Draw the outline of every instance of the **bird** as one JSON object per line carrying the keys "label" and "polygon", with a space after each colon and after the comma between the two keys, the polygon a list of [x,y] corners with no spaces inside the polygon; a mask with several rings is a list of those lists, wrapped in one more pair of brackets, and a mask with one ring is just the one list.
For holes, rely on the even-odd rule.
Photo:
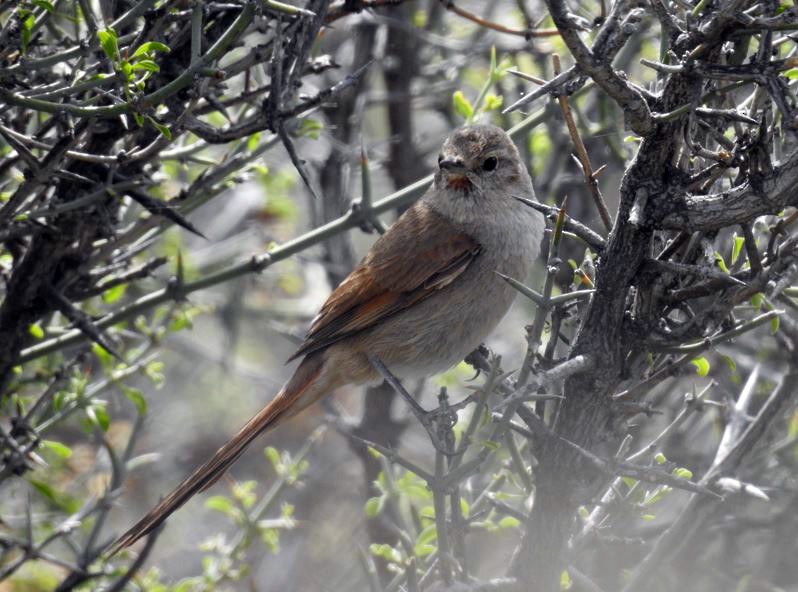
{"label": "bird", "polygon": [[258,436],[284,422],[335,389],[348,385],[375,385],[384,379],[372,361],[376,359],[399,380],[432,376],[455,365],[482,343],[508,310],[517,293],[500,275],[525,278],[539,253],[545,223],[542,215],[515,198],[535,199],[532,180],[513,141],[501,127],[479,123],[456,129],[442,144],[432,186],[379,237],[356,268],[333,290],[311,323],[304,341],[288,361],[300,360],[295,372],[277,394],[206,462],[200,466],[110,547],[109,556],[155,530],[190,498],[214,484]]}

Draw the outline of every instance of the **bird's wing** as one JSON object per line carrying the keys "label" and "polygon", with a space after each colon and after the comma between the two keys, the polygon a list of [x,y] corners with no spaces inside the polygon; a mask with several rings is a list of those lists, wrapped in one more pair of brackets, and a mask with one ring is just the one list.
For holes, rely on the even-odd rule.
{"label": "bird's wing", "polygon": [[291,359],[325,348],[337,341],[369,328],[380,321],[421,301],[448,285],[464,272],[481,250],[478,242],[425,204],[419,202],[405,212],[373,246],[368,255],[331,294],[312,323],[304,342]]}

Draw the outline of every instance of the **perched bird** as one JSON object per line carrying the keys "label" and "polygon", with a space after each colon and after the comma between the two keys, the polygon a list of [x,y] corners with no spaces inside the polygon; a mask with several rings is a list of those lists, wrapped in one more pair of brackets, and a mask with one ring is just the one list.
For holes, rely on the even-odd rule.
{"label": "perched bird", "polygon": [[150,533],[192,496],[216,482],[258,435],[286,420],[334,389],[349,384],[378,384],[383,378],[369,360],[376,357],[398,378],[419,378],[439,373],[457,363],[478,346],[504,316],[516,293],[496,272],[524,279],[538,254],[545,224],[542,215],[516,200],[514,196],[535,198],[531,180],[513,142],[502,129],[489,125],[471,125],[456,130],[443,144],[432,187],[381,236],[351,274],[333,291],[310,326],[304,342],[291,359],[302,358],[295,372],[275,397],[236,434],[113,545],[112,553]]}

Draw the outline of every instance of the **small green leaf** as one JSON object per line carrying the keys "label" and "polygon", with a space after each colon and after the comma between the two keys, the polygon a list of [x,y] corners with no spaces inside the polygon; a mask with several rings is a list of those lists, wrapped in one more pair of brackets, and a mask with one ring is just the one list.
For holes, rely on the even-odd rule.
{"label": "small green leaf", "polygon": [[162,386],[164,379],[163,370],[165,365],[162,361],[155,360],[150,362],[145,366],[144,371],[145,375],[153,382],[156,387]]}
{"label": "small green leaf", "polygon": [[160,68],[157,63],[152,60],[146,59],[139,61],[132,65],[132,71],[142,70],[152,72],[159,72]]}
{"label": "small green leaf", "polygon": [[629,489],[630,489],[635,486],[638,482],[638,480],[631,477],[625,476],[620,477],[625,484]]}
{"label": "small green leaf", "polygon": [[400,563],[402,559],[401,553],[396,549],[387,544],[371,544],[369,549],[372,554],[376,556],[381,557],[387,561],[395,563]]}
{"label": "small green leaf", "polygon": [[33,4],[38,7],[41,8],[50,13],[54,12],[55,8],[53,4],[47,0],[33,0]]}
{"label": "small green leaf", "polygon": [[72,454],[72,450],[67,446],[59,442],[51,440],[42,440],[41,445],[45,448],[59,457],[64,459],[69,458]]}
{"label": "small green leaf", "polygon": [[689,362],[696,367],[696,372],[699,376],[704,377],[708,375],[710,368],[710,363],[705,357],[699,357],[694,359]]}
{"label": "small green leaf", "polygon": [[[252,153],[257,147],[259,143],[261,135],[261,132],[257,132],[250,135],[247,139],[247,150]],[[268,173],[268,168],[264,167],[263,168],[262,174],[267,175]]]}
{"label": "small green leaf", "polygon": [[21,48],[23,53],[26,53],[28,47],[30,43],[32,36],[32,30],[35,23],[35,18],[33,14],[29,14],[22,22],[21,39]]}
{"label": "small green leaf", "polygon": [[667,460],[664,454],[660,452],[656,454],[654,458],[657,463],[661,465],[665,463]]}
{"label": "small green leaf", "polygon": [[643,139],[639,137],[634,135],[629,135],[625,137],[624,136],[623,142],[628,143],[635,142],[639,142]]}
{"label": "small green leaf", "polygon": [[685,479],[687,480],[692,479],[693,475],[692,471],[686,468],[682,467],[678,467],[673,470],[673,475],[679,478]]}
{"label": "small green leaf", "polygon": [[501,446],[499,444],[493,441],[489,440],[480,440],[479,442],[483,447],[488,449],[492,451],[498,450]]}
{"label": "small green leaf", "polygon": [[264,449],[264,453],[266,457],[271,463],[275,471],[279,473],[282,469],[282,460],[279,451],[275,448],[271,446]]}
{"label": "small green leaf", "polygon": [[116,61],[119,56],[117,35],[113,29],[105,29],[97,31],[97,34],[101,47],[109,60]]}
{"label": "small green leaf", "polygon": [[45,335],[44,331],[39,323],[35,323],[28,326],[28,331],[31,336],[38,340],[43,339]]}
{"label": "small green leaf", "polygon": [[131,58],[132,59],[136,58],[140,56],[155,52],[165,52],[167,53],[171,51],[169,47],[162,43],[153,41],[149,41],[144,43],[136,49]]}
{"label": "small green leaf", "polygon": [[573,585],[571,578],[567,570],[562,570],[560,577],[560,590],[570,590]]}
{"label": "small green leaf", "polygon": [[418,556],[426,556],[436,551],[437,531],[434,523],[428,525],[419,533],[414,546],[414,553]]}
{"label": "small green leaf", "polygon": [[147,119],[151,125],[159,131],[166,139],[171,140],[172,136],[171,130],[165,125],[159,123],[153,118],[148,116]]}
{"label": "small green leaf", "polygon": [[453,95],[453,101],[454,107],[457,113],[467,120],[473,116],[474,112],[473,106],[464,95],[462,91],[458,90]]}
{"label": "small green leaf", "polygon": [[91,423],[100,429],[106,433],[110,425],[110,419],[104,405],[98,404],[93,404],[86,407],[86,414]]}
{"label": "small green leaf", "polygon": [[780,324],[780,317],[778,316],[774,316],[770,321],[771,334],[774,335],[778,332]]}
{"label": "small green leaf", "polygon": [[641,516],[643,520],[648,522],[652,521],[657,517],[653,514],[644,514]]}
{"label": "small green leaf", "polygon": [[752,306],[756,309],[760,309],[764,300],[764,295],[761,293],[757,293],[752,296],[751,301],[750,301]]}
{"label": "small green leaf", "polygon": [[71,497],[63,492],[57,490],[48,483],[34,479],[29,479],[29,482],[33,488],[39,492],[42,496],[56,507],[68,514],[75,513],[80,506],[80,501]]}
{"label": "small green leaf", "polygon": [[719,354],[721,358],[732,373],[735,373],[737,369],[736,363],[730,356],[723,354]]}
{"label": "small green leaf", "polygon": [[98,359],[102,367],[107,370],[111,369],[114,363],[114,359],[112,355],[103,347],[97,343],[92,343],[91,348],[92,352]]}
{"label": "small green leaf", "polygon": [[127,284],[120,284],[110,288],[102,293],[102,299],[104,303],[110,304],[114,303],[122,297],[125,293],[127,288]]}
{"label": "small green leaf", "polygon": [[483,106],[483,111],[491,111],[499,109],[503,103],[503,97],[490,93],[485,96]]}
{"label": "small green leaf", "polygon": [[381,511],[383,507],[384,503],[384,496],[376,496],[368,499],[365,505],[365,512],[368,518],[372,518],[376,517]]}
{"label": "small green leaf", "polygon": [[745,238],[741,236],[736,236],[735,234],[733,241],[733,247],[732,251],[731,260],[732,265],[735,264],[741,252],[743,246],[745,242]]}
{"label": "small green leaf", "polygon": [[147,411],[147,402],[142,392],[138,389],[130,387],[125,385],[119,384],[120,389],[122,390],[126,398],[132,402],[140,415],[145,415]]}
{"label": "small green leaf", "polygon": [[308,137],[315,140],[319,138],[321,132],[324,128],[324,125],[318,120],[311,118],[305,118],[301,120],[298,130],[298,135],[304,137]]}
{"label": "small green leaf", "polygon": [[715,252],[714,256],[716,265],[725,273],[730,273],[728,268],[723,257],[719,252]]}
{"label": "small green leaf", "polygon": [[516,518],[512,516],[505,516],[499,520],[497,524],[499,528],[504,529],[516,528],[520,525],[520,521]]}
{"label": "small green leaf", "polygon": [[229,516],[233,516],[238,513],[238,509],[236,508],[231,500],[224,496],[213,496],[205,501],[205,508],[217,511]]}
{"label": "small green leaf", "polygon": [[798,79],[798,68],[791,68],[782,73],[787,79],[793,80]]}

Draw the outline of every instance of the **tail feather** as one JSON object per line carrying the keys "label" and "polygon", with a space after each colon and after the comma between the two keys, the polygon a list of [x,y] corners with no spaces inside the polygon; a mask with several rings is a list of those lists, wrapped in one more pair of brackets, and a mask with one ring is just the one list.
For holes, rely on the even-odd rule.
{"label": "tail feather", "polygon": [[236,461],[256,437],[265,431],[276,426],[283,420],[296,414],[326,393],[330,387],[321,378],[324,365],[321,355],[306,357],[297,369],[293,376],[273,399],[240,429],[238,433],[221,447],[211,458],[197,469],[112,545],[108,553],[112,555],[150,533],[158,527],[175,511],[197,493],[213,485]]}

